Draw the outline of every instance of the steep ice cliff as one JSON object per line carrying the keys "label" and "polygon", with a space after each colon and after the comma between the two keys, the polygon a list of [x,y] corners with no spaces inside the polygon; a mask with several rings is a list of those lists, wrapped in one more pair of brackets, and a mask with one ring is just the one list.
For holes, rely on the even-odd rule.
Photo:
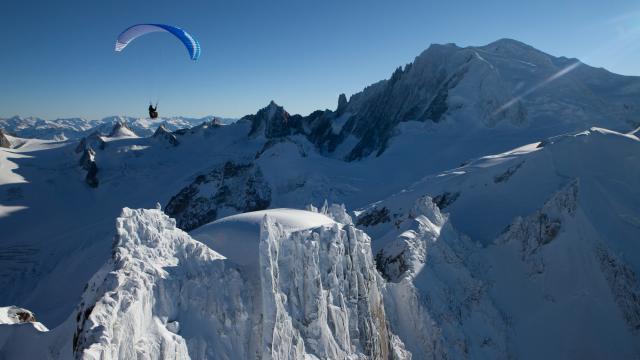
{"label": "steep ice cliff", "polygon": [[[125,208],[116,222],[116,235],[111,259],[98,271],[87,285],[80,303],[71,317],[47,338],[40,339],[37,354],[54,358],[111,359],[139,358],[162,359],[299,359],[306,358],[329,359],[409,359],[410,355],[399,338],[389,330],[383,299],[384,282],[375,269],[368,236],[349,223],[336,222],[300,229],[287,226],[293,222],[276,213],[273,217],[265,211],[258,233],[248,234],[255,237],[256,263],[247,266],[234,263],[176,227],[175,221],[159,210],[137,210]],[[333,207],[321,216],[344,220],[349,218],[343,207]],[[12,337],[23,343],[30,341],[34,335],[13,332]],[[11,349],[13,354],[27,354],[5,344],[0,351]]]}

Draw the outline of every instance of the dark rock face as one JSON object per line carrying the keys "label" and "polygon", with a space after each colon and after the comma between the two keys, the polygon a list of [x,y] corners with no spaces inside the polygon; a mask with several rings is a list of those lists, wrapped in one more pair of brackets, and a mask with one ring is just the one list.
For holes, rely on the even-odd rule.
{"label": "dark rock face", "polygon": [[340,115],[345,111],[348,103],[347,104],[347,99],[345,94],[343,93],[339,95],[338,101],[338,105],[336,111],[337,114]]}
{"label": "dark rock face", "polygon": [[85,149],[79,161],[80,166],[88,172],[85,178],[85,182],[91,187],[94,188],[98,187],[99,183],[98,176],[97,178],[98,168],[95,158],[96,158],[96,154],[94,150],[90,147]]}
{"label": "dark rock face", "polygon": [[153,138],[155,138],[168,143],[169,144],[173,146],[177,146],[179,143],[175,135],[170,132],[165,126],[164,124],[161,124],[154,133]]}
{"label": "dark rock face", "polygon": [[[454,44],[432,45],[411,63],[396,69],[389,79],[378,82],[353,95],[348,99],[343,93],[339,97],[336,110],[317,111],[307,116],[290,115],[274,103],[254,114],[243,118],[252,122],[251,134],[262,134],[268,138],[304,135],[322,152],[334,152],[340,145],[349,146],[340,150],[345,161],[356,161],[372,155],[379,156],[388,148],[389,142],[397,133],[399,123],[413,121],[437,124],[448,121],[467,122],[491,129],[502,124],[544,132],[545,122],[552,108],[567,109],[567,118],[573,118],[562,125],[569,131],[576,130],[577,123],[605,125],[599,119],[614,111],[623,114],[616,125],[630,131],[629,124],[637,126],[638,108],[631,105],[638,91],[619,90],[612,91],[613,86],[604,84],[620,83],[620,89],[638,89],[638,78],[623,77],[586,66],[580,66],[559,80],[563,85],[557,86],[547,98],[537,98],[535,93],[530,96],[517,98],[524,90],[519,88],[525,82],[539,83],[572,65],[578,60],[553,57],[524,44],[510,40],[501,40],[485,46],[460,48]],[[345,144],[346,139],[356,139],[354,143]],[[584,88],[590,90],[586,98]],[[533,66],[537,69],[535,73],[530,72]],[[605,108],[600,103],[612,104]]]}
{"label": "dark rock face", "polygon": [[252,125],[250,132],[251,137],[260,134],[264,134],[265,137],[271,139],[271,138],[282,137],[299,133],[303,133],[302,126],[302,121],[303,117],[299,115],[292,116],[284,110],[284,108],[271,101],[268,106],[260,110],[254,115],[245,116],[243,119],[251,121]]}
{"label": "dark rock face", "polygon": [[398,281],[398,274],[404,274],[410,267],[407,261],[408,256],[404,250],[399,253],[395,255],[391,256],[385,253],[384,249],[382,249],[376,254],[375,259],[376,267],[379,273],[388,281]]}
{"label": "dark rock face", "polygon": [[506,170],[504,173],[497,175],[493,178],[495,183],[499,183],[508,181],[511,176],[524,164],[524,162],[520,162]]}
{"label": "dark rock face", "polygon": [[17,316],[20,322],[37,322],[37,320],[34,314],[28,311],[19,311],[17,312],[16,313],[16,317]]}
{"label": "dark rock face", "polygon": [[606,279],[613,296],[629,328],[635,332],[640,331],[640,283],[636,274],[631,267],[626,264],[608,250],[603,245],[596,249],[596,255],[599,261],[601,269]]}
{"label": "dark rock face", "polygon": [[232,162],[228,162],[206,174],[198,176],[193,183],[182,189],[179,193],[172,197],[165,208],[165,213],[176,219],[178,228],[189,231],[217,219],[219,210],[228,209],[234,212],[246,212],[266,209],[271,204],[271,188],[264,178],[260,168],[253,163],[239,164]]}
{"label": "dark rock face", "polygon": [[84,169],[88,171],[91,166],[91,163],[95,163],[95,158],[96,154],[94,150],[90,147],[85,150],[84,150],[82,155],[79,161],[79,165]]}
{"label": "dark rock face", "polygon": [[433,202],[437,205],[440,210],[444,209],[455,202],[461,194],[458,192],[450,193],[452,192],[445,192],[439,195],[438,195],[433,198]]}
{"label": "dark rock face", "polygon": [[99,180],[97,176],[98,170],[97,164],[94,162],[92,162],[89,167],[87,171],[87,175],[86,176],[85,181],[89,186],[93,188],[97,188],[99,184]]}
{"label": "dark rock face", "polygon": [[[317,111],[305,117],[298,115],[289,115],[284,109],[273,102],[256,114],[243,117],[252,122],[251,135],[263,134],[268,138],[282,137],[299,134],[304,135],[322,151],[332,152],[351,134],[360,140],[344,158],[348,161],[354,161],[373,154],[380,155],[385,151],[398,123],[411,120],[440,122],[449,110],[448,99],[449,90],[457,86],[464,77],[468,67],[462,62],[456,72],[450,73],[443,69],[447,56],[426,56],[427,60],[421,56],[415,60],[421,64],[419,70],[412,64],[396,69],[389,80],[384,80],[366,88],[361,92],[354,95],[347,101],[346,95],[340,94],[336,111]],[[334,122],[339,118],[342,125],[334,129]],[[453,52],[460,49],[452,47],[446,51]]]}
{"label": "dark rock face", "polygon": [[106,146],[106,142],[103,140],[101,135],[97,132],[94,132],[89,135],[81,139],[77,146],[75,150],[76,153],[81,153],[90,148],[95,149],[103,150]]}
{"label": "dark rock face", "polygon": [[386,223],[392,220],[389,215],[389,211],[387,207],[382,208],[375,208],[364,213],[359,215],[356,222],[356,226],[363,226],[367,227],[370,226],[374,226],[381,223]]}

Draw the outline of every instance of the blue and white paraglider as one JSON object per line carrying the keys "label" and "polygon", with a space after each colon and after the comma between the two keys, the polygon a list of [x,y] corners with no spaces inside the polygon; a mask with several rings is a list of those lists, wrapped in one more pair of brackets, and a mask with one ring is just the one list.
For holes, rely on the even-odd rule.
{"label": "blue and white paraglider", "polygon": [[[123,31],[117,38],[115,46],[115,52],[121,52],[130,42],[139,37],[150,33],[159,32],[166,32],[172,34],[182,42],[188,51],[191,60],[198,60],[201,50],[199,42],[190,34],[181,28],[164,24],[138,24],[130,27]],[[150,119],[154,119],[158,117],[157,106],[157,101],[155,107],[150,103],[148,110]]]}
{"label": "blue and white paraglider", "polygon": [[119,52],[123,50],[130,42],[139,37],[146,34],[156,32],[167,32],[178,38],[184,45],[189,53],[191,59],[196,60],[199,58],[201,50],[198,42],[194,37],[184,30],[180,28],[163,24],[138,24],[133,26],[132,26],[125,30],[118,36],[115,47],[115,51]]}

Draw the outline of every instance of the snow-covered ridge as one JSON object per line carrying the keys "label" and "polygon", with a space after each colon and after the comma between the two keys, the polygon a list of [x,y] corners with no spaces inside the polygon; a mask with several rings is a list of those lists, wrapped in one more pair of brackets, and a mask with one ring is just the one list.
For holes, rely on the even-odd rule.
{"label": "snow-covered ridge", "polygon": [[[91,279],[74,314],[48,337],[39,340],[38,355],[61,359],[109,359],[138,358],[169,359],[254,358],[270,359],[335,358],[372,359],[410,359],[401,341],[388,328],[382,294],[384,282],[375,269],[368,236],[350,224],[339,224],[326,217],[335,215],[337,219],[349,219],[343,206],[324,207],[315,217],[329,219],[311,224],[301,218],[301,213],[285,209],[251,215],[232,221],[255,223],[257,216],[261,216],[260,231],[250,235],[259,239],[252,244],[259,252],[258,267],[239,266],[175,227],[175,221],[158,210],[136,210],[125,208],[116,222],[116,238],[111,259]],[[35,341],[29,333],[13,337],[21,343]]]}
{"label": "snow-covered ridge", "polygon": [[385,152],[398,133],[398,125],[407,122],[420,122],[437,131],[455,130],[455,135],[475,137],[477,133],[488,131],[499,134],[520,133],[523,143],[512,143],[511,147],[555,135],[596,126],[627,132],[637,127],[640,110],[634,103],[640,88],[640,78],[613,74],[601,69],[593,68],[574,59],[555,57],[514,40],[503,39],[487,45],[461,48],[453,44],[431,46],[406,66],[397,68],[389,79],[377,83],[354,95],[347,101],[345,95],[340,95],[336,111],[317,111],[307,116],[289,115],[284,108],[273,103],[256,113],[242,118],[252,122],[252,134],[260,133],[269,138],[302,134],[322,150],[330,154],[341,148],[346,160],[359,160],[373,154],[378,156]]}
{"label": "snow-covered ridge", "polygon": [[[462,341],[471,353],[490,353],[492,357],[541,357],[614,354],[621,358],[637,356],[640,280],[640,259],[636,242],[640,228],[635,220],[640,218],[640,193],[632,186],[640,177],[640,164],[637,160],[640,142],[636,136],[593,127],[588,131],[557,137],[501,154],[479,158],[450,171],[431,176],[403,191],[360,212],[356,222],[374,238],[378,269],[390,280],[388,302],[396,300],[388,309],[400,309],[398,314],[391,313],[391,323],[412,353],[435,339],[415,337],[415,329],[433,323],[435,328],[422,333],[435,334],[439,350],[451,354],[462,350],[456,345]],[[410,314],[424,314],[424,320],[416,321]],[[401,303],[413,304],[405,314]],[[450,213],[444,216],[436,205]],[[486,341],[474,338],[479,332]],[[459,234],[462,228],[469,237]]]}

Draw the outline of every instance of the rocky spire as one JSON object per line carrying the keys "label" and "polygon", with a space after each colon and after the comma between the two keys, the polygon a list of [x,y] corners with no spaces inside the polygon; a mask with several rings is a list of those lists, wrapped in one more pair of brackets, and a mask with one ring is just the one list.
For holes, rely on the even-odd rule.
{"label": "rocky spire", "polygon": [[343,93],[339,95],[338,101],[338,105],[336,111],[339,115],[343,113],[346,108],[347,104],[347,99],[345,94]]}

